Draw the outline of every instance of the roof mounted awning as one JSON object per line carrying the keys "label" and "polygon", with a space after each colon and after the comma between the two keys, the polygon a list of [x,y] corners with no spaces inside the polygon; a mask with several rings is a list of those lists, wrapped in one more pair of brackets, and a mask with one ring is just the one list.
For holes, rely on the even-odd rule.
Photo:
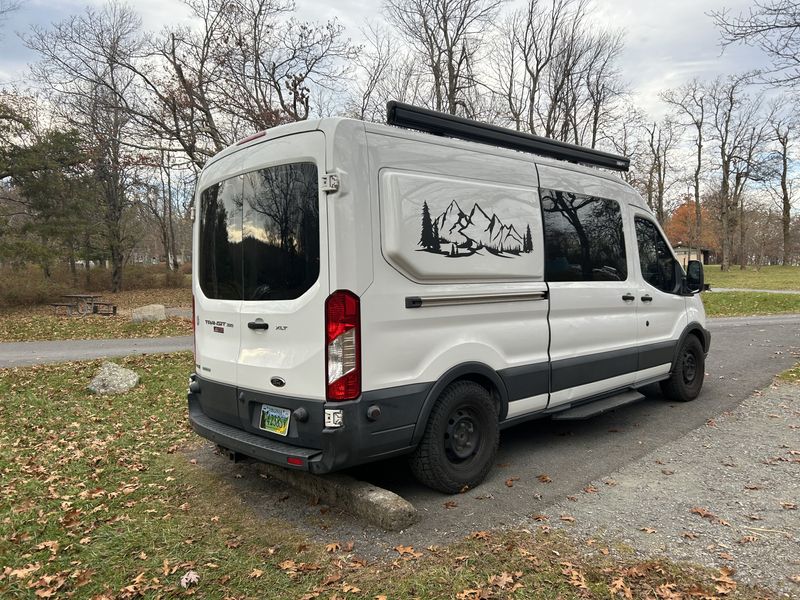
{"label": "roof mounted awning", "polygon": [[600,167],[617,171],[629,171],[630,159],[626,157],[554,140],[435,111],[391,100],[387,105],[387,123],[401,127],[454,138],[506,148],[571,162]]}

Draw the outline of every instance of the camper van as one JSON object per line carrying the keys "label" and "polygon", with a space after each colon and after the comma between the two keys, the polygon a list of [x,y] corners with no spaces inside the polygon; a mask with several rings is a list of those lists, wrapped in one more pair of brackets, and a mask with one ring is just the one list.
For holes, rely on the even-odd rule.
{"label": "camper van", "polygon": [[195,203],[193,269],[195,368],[188,387],[189,419],[194,430],[233,457],[240,456],[318,474],[406,454],[414,474],[423,484],[449,494],[479,485],[494,464],[501,429],[535,418],[584,419],[644,398],[638,389],[657,382],[669,401],[691,401],[700,393],[710,338],[699,293],[704,288],[702,263],[690,260],[684,272],[655,217],[639,195],[618,176],[630,163],[623,157],[393,102],[386,125],[336,117],[292,123],[245,138],[208,161],[199,179]]}

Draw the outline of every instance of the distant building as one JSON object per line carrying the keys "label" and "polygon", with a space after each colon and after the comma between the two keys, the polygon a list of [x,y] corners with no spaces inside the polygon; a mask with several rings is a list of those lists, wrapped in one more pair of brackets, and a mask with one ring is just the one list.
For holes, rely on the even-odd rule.
{"label": "distant building", "polygon": [[[685,244],[680,242],[672,246],[678,259],[685,268],[689,260],[698,259],[698,248],[691,248],[691,256],[690,253],[690,248]],[[713,253],[710,249],[701,248],[699,252],[702,258],[702,263],[707,266]]]}

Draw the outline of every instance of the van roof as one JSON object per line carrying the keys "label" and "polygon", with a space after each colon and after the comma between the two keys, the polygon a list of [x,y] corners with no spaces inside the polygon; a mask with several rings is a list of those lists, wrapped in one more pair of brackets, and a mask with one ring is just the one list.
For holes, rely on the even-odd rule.
{"label": "van roof", "polygon": [[615,183],[631,191],[633,196],[638,200],[637,204],[646,210],[650,210],[637,191],[616,173],[603,169],[480,143],[442,136],[435,136],[431,134],[381,123],[377,123],[342,117],[332,117],[306,120],[285,124],[266,130],[263,135],[251,136],[239,141],[219,152],[206,163],[207,166],[231,154],[277,138],[304,132],[318,130],[329,136],[338,135],[348,135],[348,130],[354,134],[358,131],[365,131],[370,133],[420,141],[424,143],[432,143],[513,158],[534,164],[547,165],[563,168],[601,178]]}

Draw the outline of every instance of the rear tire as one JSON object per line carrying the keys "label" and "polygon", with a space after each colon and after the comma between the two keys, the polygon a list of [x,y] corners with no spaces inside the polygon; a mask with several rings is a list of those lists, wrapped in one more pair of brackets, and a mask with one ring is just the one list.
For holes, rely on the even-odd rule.
{"label": "rear tire", "polygon": [[660,385],[662,392],[667,399],[680,402],[687,402],[695,399],[699,394],[703,384],[705,370],[705,354],[701,343],[695,335],[689,334],[681,346],[673,371],[669,379],[662,381]]}
{"label": "rear tire", "polygon": [[442,393],[432,410],[421,442],[410,458],[410,467],[416,478],[427,487],[446,493],[453,494],[478,485],[492,468],[499,444],[499,429],[497,408],[488,391],[479,384],[469,381],[458,381],[448,386]]}

